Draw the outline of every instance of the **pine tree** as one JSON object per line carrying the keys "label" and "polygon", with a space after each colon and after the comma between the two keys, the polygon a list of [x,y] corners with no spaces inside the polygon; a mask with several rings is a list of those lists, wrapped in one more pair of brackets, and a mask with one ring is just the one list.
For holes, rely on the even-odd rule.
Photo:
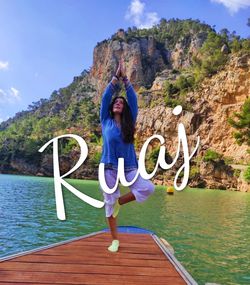
{"label": "pine tree", "polygon": [[244,104],[243,104],[241,113],[234,112],[234,118],[229,118],[228,120],[229,124],[238,130],[238,132],[235,132],[234,136],[238,144],[242,145],[240,144],[246,143],[249,147],[250,145],[250,98],[247,98]]}

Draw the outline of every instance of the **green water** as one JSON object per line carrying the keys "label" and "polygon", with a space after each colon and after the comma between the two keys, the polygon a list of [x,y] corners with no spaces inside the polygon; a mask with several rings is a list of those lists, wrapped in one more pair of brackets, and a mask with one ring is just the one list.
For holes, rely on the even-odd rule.
{"label": "green water", "polygon": [[[216,190],[188,189],[177,192],[173,196],[167,195],[162,187],[157,187],[153,195],[143,203],[132,202],[122,206],[118,221],[119,225],[131,225],[146,228],[155,232],[160,237],[165,237],[175,249],[175,255],[178,259],[199,284],[205,284],[206,282],[224,284],[250,284],[250,193],[229,192]],[[60,221],[56,215],[53,178],[49,178],[0,174],[0,256],[3,257],[15,253],[24,251],[100,230],[107,226],[104,215],[104,208],[97,209],[85,203],[64,188],[63,194],[65,199],[66,221]],[[72,185],[84,193],[102,201],[102,195],[99,190],[97,181],[65,179]],[[129,190],[122,187],[122,194]]]}

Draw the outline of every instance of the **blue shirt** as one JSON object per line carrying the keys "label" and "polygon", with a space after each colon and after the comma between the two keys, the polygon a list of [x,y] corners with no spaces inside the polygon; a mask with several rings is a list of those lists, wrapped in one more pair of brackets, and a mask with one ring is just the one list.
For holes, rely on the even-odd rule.
{"label": "blue shirt", "polygon": [[[121,129],[117,125],[114,118],[111,118],[109,108],[113,95],[118,88],[118,84],[113,85],[111,81],[107,86],[102,96],[101,106],[100,111],[100,119],[101,123],[103,140],[101,162],[105,164],[105,168],[118,169],[118,158],[124,158],[124,168],[126,171],[138,168],[138,164],[135,151],[134,144],[132,143],[125,143],[122,138]],[[126,92],[127,100],[132,116],[133,123],[135,124],[138,112],[137,97],[134,88],[130,82],[125,86]]]}

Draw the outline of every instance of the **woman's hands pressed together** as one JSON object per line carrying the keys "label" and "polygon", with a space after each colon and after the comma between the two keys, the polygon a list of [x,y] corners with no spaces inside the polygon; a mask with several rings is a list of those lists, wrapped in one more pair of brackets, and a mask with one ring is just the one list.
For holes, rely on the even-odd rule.
{"label": "woman's hands pressed together", "polygon": [[112,78],[112,83],[115,84],[116,84],[119,79],[122,78],[122,80],[126,79],[127,78],[126,73],[124,62],[123,58],[122,60],[121,58],[119,61],[118,67],[115,74],[115,77]]}
{"label": "woman's hands pressed together", "polygon": [[120,78],[121,76],[123,80],[126,76],[126,71],[124,61],[122,58],[119,63],[120,67]]}
{"label": "woman's hands pressed together", "polygon": [[121,71],[121,62],[119,61],[118,67],[116,72],[115,74],[119,80],[120,77]]}

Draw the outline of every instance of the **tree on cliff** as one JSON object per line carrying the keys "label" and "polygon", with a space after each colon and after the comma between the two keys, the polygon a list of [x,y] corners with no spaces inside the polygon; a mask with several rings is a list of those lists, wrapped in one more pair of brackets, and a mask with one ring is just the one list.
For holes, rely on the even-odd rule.
{"label": "tree on cliff", "polygon": [[234,112],[234,118],[229,118],[228,120],[229,124],[238,130],[238,132],[236,132],[235,131],[234,136],[238,144],[240,145],[244,143],[246,143],[249,147],[250,145],[250,98],[247,98],[244,104],[243,104],[241,113]]}

